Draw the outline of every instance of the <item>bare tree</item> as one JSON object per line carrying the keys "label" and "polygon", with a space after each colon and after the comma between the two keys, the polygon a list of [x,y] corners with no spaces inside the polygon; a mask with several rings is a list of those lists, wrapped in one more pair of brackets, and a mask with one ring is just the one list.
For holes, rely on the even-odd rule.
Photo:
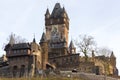
{"label": "bare tree", "polygon": [[94,50],[96,46],[96,42],[95,42],[93,37],[91,36],[84,35],[80,35],[79,38],[80,39],[75,40],[76,44],[80,51],[81,52],[83,53],[87,61],[88,55],[88,54],[92,52],[92,50]]}
{"label": "bare tree", "polygon": [[25,43],[26,41],[26,39],[21,37],[22,36],[18,36],[12,33],[11,34],[10,36],[9,34],[9,38],[8,36],[7,41],[9,41],[10,44],[10,42],[15,44],[20,43]]}
{"label": "bare tree", "polygon": [[26,39],[21,37],[22,36],[18,36],[12,33],[8,36],[7,41],[9,42],[7,43],[3,43],[2,49],[6,48],[5,47],[8,43],[11,44],[24,43],[27,41]]}
{"label": "bare tree", "polygon": [[106,47],[101,47],[103,48],[98,48],[98,55],[102,55],[106,57],[109,57],[110,56],[112,51],[108,48]]}
{"label": "bare tree", "polygon": [[15,43],[25,43],[26,41],[26,39],[21,37],[22,36],[15,36]]}

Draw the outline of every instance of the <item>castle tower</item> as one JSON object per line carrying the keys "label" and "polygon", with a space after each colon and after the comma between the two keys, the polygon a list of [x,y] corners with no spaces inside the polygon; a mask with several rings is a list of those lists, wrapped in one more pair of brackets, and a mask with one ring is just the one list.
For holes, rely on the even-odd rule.
{"label": "castle tower", "polygon": [[73,41],[71,41],[69,47],[70,54],[75,54],[76,53],[76,49],[73,43]]}
{"label": "castle tower", "polygon": [[[32,51],[31,49],[32,52],[37,52],[38,49],[37,48],[38,46],[34,37],[33,40],[31,43],[31,47]],[[34,53],[34,55],[35,55],[35,54]]]}
{"label": "castle tower", "polygon": [[110,56],[110,62],[113,68],[114,69],[110,71],[114,71],[111,73],[116,76],[118,76],[118,69],[116,67],[116,58],[113,52],[112,52]]}
{"label": "castle tower", "polygon": [[116,58],[113,52],[112,52],[110,56],[110,61],[111,63],[115,68],[116,64]]}
{"label": "castle tower", "polygon": [[42,69],[45,70],[46,69],[46,65],[48,61],[48,45],[45,33],[43,33],[39,44],[40,44],[42,51]]}
{"label": "castle tower", "polygon": [[33,41],[31,43],[31,53],[33,57],[32,56],[33,60],[34,61],[32,61],[35,67],[35,69],[40,69],[41,68],[42,60],[41,56],[42,58],[41,49],[41,48],[36,42],[35,38],[33,38]]}
{"label": "castle tower", "polygon": [[11,34],[10,37],[9,44],[11,44],[11,45],[15,44],[14,34]]}
{"label": "castle tower", "polygon": [[68,16],[64,7],[62,8],[61,9],[60,3],[56,3],[53,10],[51,14],[50,15],[49,9],[46,10],[45,17],[45,21],[46,35],[48,41],[49,41],[53,38],[57,37],[61,39],[62,39],[66,38],[67,44],[66,44],[68,47],[68,40],[69,26],[69,20]]}

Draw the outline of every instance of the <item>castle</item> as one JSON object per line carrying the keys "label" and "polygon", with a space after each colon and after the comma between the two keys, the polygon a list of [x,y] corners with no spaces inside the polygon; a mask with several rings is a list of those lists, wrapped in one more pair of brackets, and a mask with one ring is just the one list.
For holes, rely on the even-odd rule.
{"label": "castle", "polygon": [[[88,57],[88,61],[86,63],[85,58],[86,57],[80,56],[79,57],[79,53],[76,53],[76,48],[72,40],[69,45],[68,47],[69,29],[69,18],[65,8],[60,6],[60,3],[56,3],[52,12],[53,13],[50,13],[48,8],[46,11],[45,16],[45,30],[47,31],[43,32],[43,33],[41,38],[39,44],[37,44],[35,39],[35,37],[31,43],[18,43],[16,44],[12,35],[11,35],[9,43],[5,46],[6,55],[6,59],[4,55],[1,59],[0,64],[0,73],[4,75],[9,75],[12,77],[22,77],[26,75],[29,75],[34,76],[38,71],[43,70],[48,70],[48,69],[52,70],[67,71],[71,71],[74,69],[76,69],[81,72],[92,73],[94,73],[98,75],[105,75],[103,74],[111,75],[113,76],[118,75],[118,71],[116,67],[116,57],[115,57],[113,52],[111,52],[111,56],[110,57],[100,56],[95,56],[95,55],[94,51],[91,52],[92,56],[93,57]],[[5,70],[9,71],[8,72],[8,74],[4,74]]]}

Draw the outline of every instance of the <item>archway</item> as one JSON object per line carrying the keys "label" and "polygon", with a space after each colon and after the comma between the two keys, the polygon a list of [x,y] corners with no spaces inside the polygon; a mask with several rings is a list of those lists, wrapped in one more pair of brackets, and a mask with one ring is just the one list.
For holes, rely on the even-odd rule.
{"label": "archway", "polygon": [[20,73],[20,77],[23,77],[25,73],[25,65],[21,65]]}
{"label": "archway", "polygon": [[13,66],[13,77],[16,77],[17,76],[18,68],[17,66]]}

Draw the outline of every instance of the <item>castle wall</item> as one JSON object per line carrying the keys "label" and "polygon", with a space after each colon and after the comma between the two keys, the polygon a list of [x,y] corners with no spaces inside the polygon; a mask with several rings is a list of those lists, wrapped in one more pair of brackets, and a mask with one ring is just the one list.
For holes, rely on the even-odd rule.
{"label": "castle wall", "polygon": [[94,62],[80,62],[79,67],[78,65],[78,70],[81,72],[91,73],[95,73],[95,66]]}
{"label": "castle wall", "polygon": [[62,56],[51,58],[49,58],[49,61],[50,63],[55,65],[57,69],[62,70],[72,70],[78,67],[79,63],[79,54],[76,54],[72,55],[68,55]]}

